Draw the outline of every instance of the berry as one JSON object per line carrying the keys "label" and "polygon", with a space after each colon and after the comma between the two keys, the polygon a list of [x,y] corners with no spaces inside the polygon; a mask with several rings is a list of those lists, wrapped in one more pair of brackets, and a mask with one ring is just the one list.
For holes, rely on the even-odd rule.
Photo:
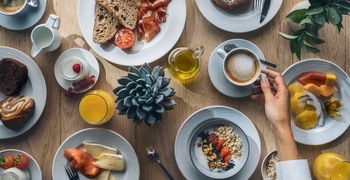
{"label": "berry", "polygon": [[72,68],[75,73],[79,73],[81,68],[80,66],[81,65],[77,63],[73,65]]}

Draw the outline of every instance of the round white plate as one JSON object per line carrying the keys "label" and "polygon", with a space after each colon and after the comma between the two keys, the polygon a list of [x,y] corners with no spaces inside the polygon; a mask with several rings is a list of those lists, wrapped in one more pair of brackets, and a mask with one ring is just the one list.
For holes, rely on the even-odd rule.
{"label": "round white plate", "polygon": [[[12,58],[17,60],[21,62],[27,66],[28,72],[28,78],[26,83],[22,87],[22,89],[19,94],[28,95],[26,96],[32,97],[35,101],[35,111],[33,117],[20,129],[15,131],[10,129],[6,128],[0,120],[0,139],[5,139],[15,137],[24,133],[34,126],[39,119],[44,109],[46,104],[47,94],[47,89],[45,80],[43,75],[40,69],[37,65],[34,60],[32,60],[29,56],[18,50],[10,47],[0,46],[0,60],[6,57]],[[0,100],[6,98],[6,96],[0,93]]]}
{"label": "round white plate", "polygon": [[8,16],[1,14],[0,15],[0,26],[2,26],[5,28],[12,30],[23,30],[28,28],[32,26],[38,22],[42,17],[45,11],[46,7],[46,0],[39,0],[39,4],[37,8],[28,7],[28,10],[17,15],[12,16]]}
{"label": "round white plate", "polygon": [[348,118],[350,115],[350,91],[349,93],[350,85],[350,80],[347,74],[340,67],[333,63],[329,61],[320,59],[306,59],[308,60],[303,60],[296,63],[287,68],[283,73],[283,76],[287,84],[295,82],[298,75],[305,72],[314,71],[318,71],[328,73],[334,73],[337,78],[338,91],[333,95],[337,98],[343,103],[343,107],[340,109],[341,117],[334,119],[328,116],[325,116],[325,124],[323,127],[317,126],[315,128],[308,130],[304,130],[297,127],[292,122],[292,128],[295,140],[300,143],[310,145],[318,145],[325,144],[334,140],[344,133],[348,128],[350,124],[350,119]]}
{"label": "round white plate", "polygon": [[[218,54],[216,50],[220,48],[223,49],[225,45],[230,43],[234,44],[238,47],[244,47],[252,50],[257,54],[260,59],[265,59],[263,52],[254,44],[252,42],[242,39],[232,39],[224,42],[215,48],[210,57],[208,65],[208,71],[210,79],[215,88],[223,94],[227,96],[234,97],[244,97],[248,96],[252,94],[252,90],[254,87],[254,85],[245,86],[243,87],[234,85],[227,80],[224,74],[223,69],[223,60]],[[266,69],[266,65],[262,64],[261,65],[261,69]]]}
{"label": "round white plate", "polygon": [[78,92],[72,91],[75,93],[80,93],[85,92],[93,87],[96,83],[99,77],[99,65],[97,59],[88,51],[84,49],[80,48],[72,48],[63,52],[58,58],[55,64],[54,71],[56,79],[58,83],[63,89],[68,90],[68,88],[73,86],[72,85],[73,81],[71,81],[64,79],[61,71],[61,67],[64,60],[70,57],[75,56],[84,59],[89,63],[90,67],[90,72],[88,76],[93,75],[95,75],[95,83],[89,87],[84,90]]}
{"label": "round white plate", "polygon": [[[15,156],[19,154],[25,154],[29,159],[29,164],[28,171],[30,172],[31,178],[31,179],[36,180],[40,180],[42,179],[42,175],[41,170],[39,165],[33,157],[29,154],[21,150],[15,149],[6,149],[1,151],[0,150],[0,155],[8,155]],[[1,168],[0,168],[0,174],[5,170]]]}
{"label": "round white plate", "polygon": [[[75,148],[81,146],[83,142],[90,142],[97,143],[115,148],[124,156],[125,162],[125,171],[121,172],[111,171],[111,173],[116,179],[121,180],[126,180],[139,179],[140,174],[140,170],[139,163],[137,156],[133,148],[124,137],[113,131],[101,128],[88,128],[79,131],[73,134],[66,139],[61,145],[57,151],[54,158],[52,169],[52,174],[53,180],[69,180],[69,179],[65,171],[64,166],[67,162],[67,160],[63,154],[65,149],[71,148]],[[87,180],[89,179],[79,173],[80,180]]]}
{"label": "round white plate", "polygon": [[226,31],[236,33],[243,33],[252,31],[258,29],[268,23],[276,15],[280,8],[282,4],[283,0],[271,0],[270,8],[266,17],[264,21],[260,24],[260,19],[261,11],[255,10],[253,8],[253,0],[251,4],[247,8],[237,11],[233,11],[225,10],[219,7],[210,0],[196,0],[197,6],[202,14],[210,23],[219,28]]}
{"label": "round white plate", "polygon": [[210,106],[205,108],[201,109],[189,116],[186,120],[181,126],[176,136],[174,150],[176,162],[180,170],[186,179],[198,179],[205,180],[209,178],[200,173],[194,166],[191,160],[189,151],[191,144],[191,140],[195,133],[193,130],[199,127],[204,125],[208,120],[217,118],[218,119],[224,119],[233,122],[243,130],[247,136],[249,144],[249,155],[246,164],[239,173],[230,178],[237,179],[248,179],[252,175],[256,168],[258,164],[260,157],[261,149],[260,138],[258,133],[253,123],[249,119],[249,118],[239,111],[235,109],[229,107],[223,106]]}
{"label": "round white plate", "polygon": [[[95,0],[79,0],[78,11],[78,17],[80,28],[85,39],[91,48],[98,54],[109,62],[125,66],[135,66],[142,65],[145,63],[150,63],[160,58],[164,55],[176,44],[182,33],[186,19],[186,0],[174,0],[169,3],[167,10],[167,18],[166,22],[160,24],[161,29],[157,35],[152,40],[148,42],[135,40],[135,43],[131,49],[124,51],[117,47],[112,43],[108,43],[101,45],[94,43],[92,40],[93,29],[95,16]],[[137,38],[136,31],[135,34]]]}

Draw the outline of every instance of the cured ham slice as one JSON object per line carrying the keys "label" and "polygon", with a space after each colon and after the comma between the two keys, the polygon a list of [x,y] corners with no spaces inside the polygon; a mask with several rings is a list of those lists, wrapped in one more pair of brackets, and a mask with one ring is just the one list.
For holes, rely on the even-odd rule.
{"label": "cured ham slice", "polygon": [[138,8],[139,8],[138,15],[138,22],[137,26],[138,32],[138,39],[141,40],[150,41],[160,30],[161,29],[159,24],[165,22],[166,22],[167,10],[167,6],[170,2],[170,0],[142,0],[141,3]]}

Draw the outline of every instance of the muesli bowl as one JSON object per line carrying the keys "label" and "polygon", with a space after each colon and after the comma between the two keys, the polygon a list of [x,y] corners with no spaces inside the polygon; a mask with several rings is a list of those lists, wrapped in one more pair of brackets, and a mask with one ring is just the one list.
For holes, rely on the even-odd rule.
{"label": "muesli bowl", "polygon": [[276,148],[275,150],[270,151],[264,158],[261,165],[261,172],[263,179],[264,180],[275,180],[277,179],[276,172],[276,162],[278,162],[278,156]]}
{"label": "muesli bowl", "polygon": [[234,123],[225,119],[213,118],[205,121],[205,123],[200,123],[194,130],[194,135],[191,140],[190,149],[190,154],[191,160],[195,168],[201,173],[209,178],[218,179],[224,179],[232,177],[238,173],[246,164],[249,154],[249,143],[246,135],[242,129]]}

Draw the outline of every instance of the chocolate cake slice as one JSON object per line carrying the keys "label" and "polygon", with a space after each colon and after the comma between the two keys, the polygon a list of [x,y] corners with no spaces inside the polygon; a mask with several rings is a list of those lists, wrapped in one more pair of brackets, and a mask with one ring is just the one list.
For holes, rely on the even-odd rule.
{"label": "chocolate cake slice", "polygon": [[10,58],[3,58],[0,62],[0,92],[6,95],[7,96],[13,95],[17,95],[19,91],[20,91],[23,84],[27,81],[28,77],[28,70],[26,66],[22,63],[14,59]]}

